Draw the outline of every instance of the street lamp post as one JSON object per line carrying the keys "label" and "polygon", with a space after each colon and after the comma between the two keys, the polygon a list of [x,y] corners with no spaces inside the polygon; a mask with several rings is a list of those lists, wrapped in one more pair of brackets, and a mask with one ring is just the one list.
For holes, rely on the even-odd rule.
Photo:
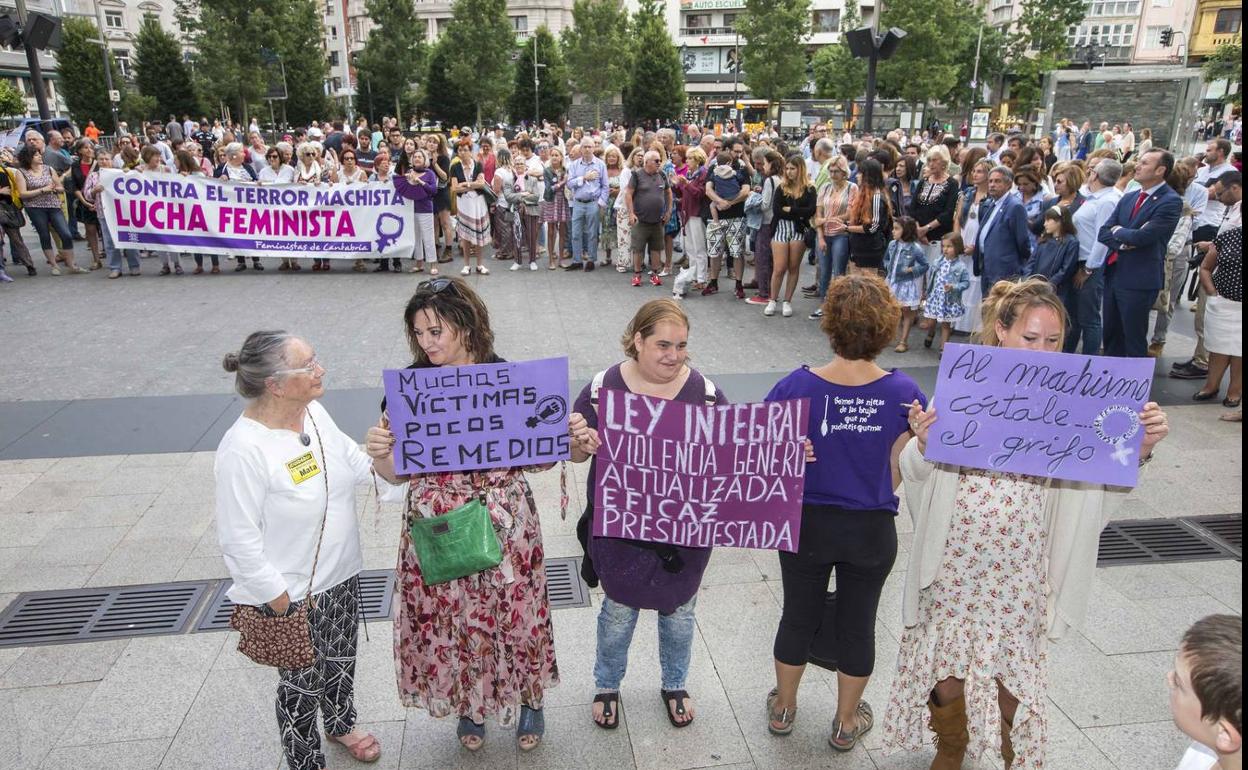
{"label": "street lamp post", "polygon": [[[737,117],[733,119],[734,133],[743,132],[743,118],[742,111],[738,106],[738,96],[740,63],[739,42],[740,36],[738,31],[734,36],[733,59],[733,94],[732,111],[736,111]],[[742,123],[738,129],[738,121]]]}
{"label": "street lamp post", "polygon": [[[26,54],[31,77],[32,86],[41,120],[50,120],[51,114],[45,89],[45,83],[38,57],[38,51],[22,33],[22,44]],[[19,23],[25,28],[28,16],[25,0],[15,0],[15,8],[17,12]]]}
{"label": "street lamp post", "polygon": [[966,145],[969,147],[971,128],[974,113],[977,101],[978,89],[978,79],[982,42],[984,27],[981,23],[979,30],[977,42],[974,70],[972,80],[970,86],[970,98],[966,123],[967,129]]}
{"label": "street lamp post", "polygon": [[98,0],[94,0],[94,5],[100,37],[99,44],[102,50],[106,86],[109,92],[109,101],[114,123],[114,133],[116,133],[119,122],[118,105],[113,99],[114,86],[111,74],[111,65],[107,41],[104,36],[105,27],[103,13]]}
{"label": "street lamp post", "polygon": [[537,38],[536,35],[532,38],[533,44],[533,66],[535,110],[535,117],[534,124],[535,128],[540,125],[540,94],[539,89],[540,83],[539,74],[539,70],[545,68],[546,64],[539,64],[538,59]]}

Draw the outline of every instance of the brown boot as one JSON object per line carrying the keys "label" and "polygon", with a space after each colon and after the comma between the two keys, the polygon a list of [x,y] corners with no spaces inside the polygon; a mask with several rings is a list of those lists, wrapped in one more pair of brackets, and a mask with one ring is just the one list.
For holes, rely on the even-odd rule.
{"label": "brown boot", "polygon": [[1010,770],[1015,757],[1011,738],[1012,724],[1002,716],[1001,723],[1001,752],[1005,770]]}
{"label": "brown boot", "polygon": [[928,704],[931,715],[929,726],[936,734],[937,753],[930,770],[960,770],[969,741],[964,697],[960,697],[945,705],[937,705],[933,697]]}

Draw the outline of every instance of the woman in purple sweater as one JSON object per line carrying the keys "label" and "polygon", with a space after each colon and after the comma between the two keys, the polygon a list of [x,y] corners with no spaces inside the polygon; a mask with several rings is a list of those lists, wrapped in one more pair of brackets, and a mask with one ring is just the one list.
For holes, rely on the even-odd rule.
{"label": "woman in purple sweater", "polygon": [[413,253],[415,264],[409,271],[415,273],[423,272],[425,263],[430,264],[430,274],[435,276],[439,274],[434,231],[434,197],[437,192],[437,178],[429,166],[428,156],[425,150],[419,148],[413,140],[409,139],[404,142],[403,152],[398,160],[396,172],[393,178],[396,191],[402,196],[412,200],[415,213],[416,243]]}

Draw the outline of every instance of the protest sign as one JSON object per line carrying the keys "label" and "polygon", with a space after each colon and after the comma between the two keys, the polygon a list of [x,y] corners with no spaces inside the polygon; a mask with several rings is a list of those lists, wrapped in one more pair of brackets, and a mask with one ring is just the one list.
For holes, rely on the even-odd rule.
{"label": "protest sign", "polygon": [[808,399],[711,406],[658,399],[617,390],[600,390],[598,428],[601,445],[596,454],[594,535],[698,547],[720,546],[794,551],[798,548],[805,466],[805,434],[809,404]]}
{"label": "protest sign", "polygon": [[408,255],[416,243],[413,207],[387,183],[340,185],[258,184],[170,174],[149,174],[104,169],[101,174],[103,189],[100,211],[117,247],[239,256],[295,258],[300,257],[358,259]]}
{"label": "protest sign", "polygon": [[383,371],[387,415],[396,438],[393,459],[399,475],[536,465],[570,458],[568,427],[568,358],[535,361]]}
{"label": "protest sign", "polygon": [[1138,416],[1150,393],[1154,363],[1153,359],[1128,359],[951,344],[944,349],[933,399],[938,416],[928,437],[926,456],[927,460],[977,468],[1128,487],[1137,483],[1139,454],[1143,431]]}

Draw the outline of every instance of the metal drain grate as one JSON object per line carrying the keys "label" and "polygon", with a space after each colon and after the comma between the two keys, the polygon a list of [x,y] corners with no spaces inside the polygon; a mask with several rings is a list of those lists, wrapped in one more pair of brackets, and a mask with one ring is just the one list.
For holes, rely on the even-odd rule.
{"label": "metal drain grate", "polygon": [[580,569],[581,559],[576,557],[546,559],[545,563],[547,584],[547,596],[551,609],[586,607],[590,604],[588,587],[580,577]]}
{"label": "metal drain grate", "polygon": [[195,609],[211,585],[207,582],[184,582],[179,583],[65,591],[32,592],[19,595],[0,616],[0,648],[7,647],[80,642],[104,639],[183,633],[186,629]]}
{"label": "metal drain grate", "polygon": [[1184,520],[1190,525],[1196,527],[1219,542],[1226,549],[1234,552],[1236,558],[1242,559],[1242,514],[1228,514],[1224,515],[1215,515],[1188,517]]}
{"label": "metal drain grate", "polygon": [[[393,592],[393,570],[371,570],[360,573],[361,612],[369,620],[390,618]],[[229,629],[229,621],[234,605],[225,595],[233,583],[227,580],[222,582],[215,591],[207,609],[203,612],[194,628],[196,632],[225,630]]]}
{"label": "metal drain grate", "polygon": [[1179,519],[1143,519],[1111,522],[1101,535],[1098,552],[1098,566],[1107,566],[1230,559],[1238,556],[1211,538]]}

